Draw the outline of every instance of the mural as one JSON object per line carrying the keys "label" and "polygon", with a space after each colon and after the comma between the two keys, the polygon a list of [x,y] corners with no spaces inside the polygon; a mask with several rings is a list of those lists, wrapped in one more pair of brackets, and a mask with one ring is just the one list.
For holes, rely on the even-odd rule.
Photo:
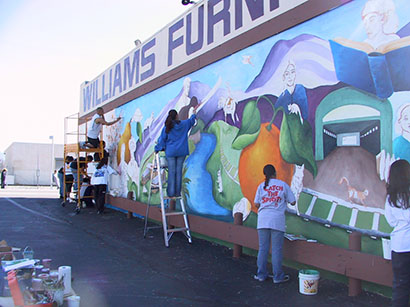
{"label": "mural", "polygon": [[[410,2],[402,0],[364,0],[354,1],[245,49],[128,103],[112,112],[123,117],[122,126],[112,126],[105,130],[105,138],[114,163],[122,170],[121,178],[111,184],[111,189],[123,197],[131,190],[136,200],[146,204],[155,142],[159,135],[169,109],[177,109],[181,119],[188,118],[198,104],[198,123],[190,132],[189,143],[191,155],[186,158],[184,169],[183,192],[190,213],[230,222],[235,212],[243,212],[245,226],[256,227],[256,216],[253,201],[257,185],[263,181],[262,167],[268,163],[275,165],[279,178],[287,182],[298,197],[298,212],[289,209],[287,219],[288,231],[304,235],[330,245],[347,245],[347,231],[357,230],[374,238],[387,235],[391,230],[384,218],[385,184],[390,164],[400,157],[410,160]],[[380,239],[366,247],[368,252],[379,253],[381,249]],[[159,203],[158,192],[153,197],[153,201]],[[159,185],[157,176],[152,184]]]}

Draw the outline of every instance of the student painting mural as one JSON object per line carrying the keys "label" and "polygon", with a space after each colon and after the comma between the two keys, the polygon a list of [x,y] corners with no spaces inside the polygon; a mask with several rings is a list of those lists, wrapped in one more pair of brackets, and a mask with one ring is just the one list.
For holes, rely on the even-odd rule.
{"label": "student painting mural", "polygon": [[[351,2],[240,51],[113,110],[112,117],[123,116],[122,126],[108,127],[105,131],[108,149],[122,172],[121,178],[110,186],[123,196],[132,190],[137,201],[147,203],[151,165],[155,142],[159,136],[169,109],[177,109],[182,120],[187,118],[198,103],[198,123],[190,132],[189,142],[191,155],[185,160],[183,192],[190,213],[230,222],[235,212],[243,212],[245,226],[256,226],[256,210],[253,201],[257,186],[263,179],[262,169],[267,162],[275,165],[279,178],[289,184],[297,197],[300,217],[290,209],[287,218],[288,231],[304,235],[332,245],[347,245],[346,230],[358,230],[371,236],[386,236],[391,230],[384,219],[385,184],[390,164],[398,157],[410,160],[410,2],[402,0],[361,0]],[[381,253],[381,242],[376,240],[363,248],[373,253]],[[159,202],[158,194],[153,200]]]}

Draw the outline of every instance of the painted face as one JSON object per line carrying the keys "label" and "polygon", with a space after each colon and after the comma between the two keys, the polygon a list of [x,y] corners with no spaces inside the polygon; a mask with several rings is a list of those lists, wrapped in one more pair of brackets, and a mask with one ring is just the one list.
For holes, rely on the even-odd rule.
{"label": "painted face", "polygon": [[377,36],[377,34],[382,33],[383,31],[383,26],[384,22],[383,15],[380,14],[376,12],[371,12],[363,16],[363,22],[368,38],[373,38]]}
{"label": "painted face", "polygon": [[403,131],[410,133],[410,106],[408,106],[402,111],[402,115],[400,119],[399,120],[400,127],[401,127]]}
{"label": "painted face", "polygon": [[295,82],[296,74],[296,70],[294,65],[293,64],[289,64],[286,69],[283,75],[283,77],[285,84],[289,87],[290,87],[294,86]]}

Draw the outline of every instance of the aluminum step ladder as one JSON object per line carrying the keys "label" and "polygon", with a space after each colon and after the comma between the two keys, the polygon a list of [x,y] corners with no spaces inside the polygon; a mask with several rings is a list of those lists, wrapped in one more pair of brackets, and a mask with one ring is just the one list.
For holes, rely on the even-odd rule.
{"label": "aluminum step ladder", "polygon": [[[188,222],[188,218],[183,198],[182,196],[178,197],[168,197],[164,196],[163,182],[162,174],[168,169],[164,155],[160,157],[160,153],[154,153],[154,156],[151,167],[152,167],[150,177],[150,185],[148,193],[148,200],[144,222],[144,239],[148,231],[148,230],[163,227],[165,247],[169,247],[169,242],[172,236],[176,232],[182,232],[187,238],[189,243],[192,243],[192,238]],[[151,200],[153,190],[159,190],[161,214],[162,218],[162,226],[158,226],[148,227],[149,210],[152,205]],[[172,228],[168,227],[168,216],[183,215],[184,227],[180,228]],[[179,200],[181,211],[171,211],[169,208],[169,202],[172,200],[176,201]]]}

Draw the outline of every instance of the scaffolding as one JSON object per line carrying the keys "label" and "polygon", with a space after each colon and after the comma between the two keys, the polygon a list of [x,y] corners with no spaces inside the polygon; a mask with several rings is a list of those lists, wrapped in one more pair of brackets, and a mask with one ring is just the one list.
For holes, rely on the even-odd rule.
{"label": "scaffolding", "polygon": [[[92,118],[86,118],[85,122],[81,124],[80,120],[79,113],[75,113],[75,114],[65,117],[64,126],[64,148],[63,187],[63,198],[62,206],[65,206],[67,202],[66,196],[68,195],[67,186],[69,184],[74,185],[76,182],[77,188],[73,190],[76,206],[75,210],[76,214],[80,213],[82,207],[80,194],[81,186],[91,186],[91,184],[84,184],[81,179],[83,175],[88,177],[87,172],[84,172],[88,167],[87,155],[93,153],[98,153],[100,158],[102,158],[104,154],[103,137],[103,128],[100,132],[100,146],[97,148],[90,148],[84,147],[84,144],[87,140],[87,123]],[[77,165],[76,173],[77,175],[77,180],[67,181],[66,177],[67,165],[66,157],[71,154],[76,159]],[[85,196],[82,198],[91,198],[94,196]],[[86,160],[84,161],[80,161],[82,157]],[[71,199],[70,194],[68,199]],[[74,170],[70,171],[73,173]]]}

